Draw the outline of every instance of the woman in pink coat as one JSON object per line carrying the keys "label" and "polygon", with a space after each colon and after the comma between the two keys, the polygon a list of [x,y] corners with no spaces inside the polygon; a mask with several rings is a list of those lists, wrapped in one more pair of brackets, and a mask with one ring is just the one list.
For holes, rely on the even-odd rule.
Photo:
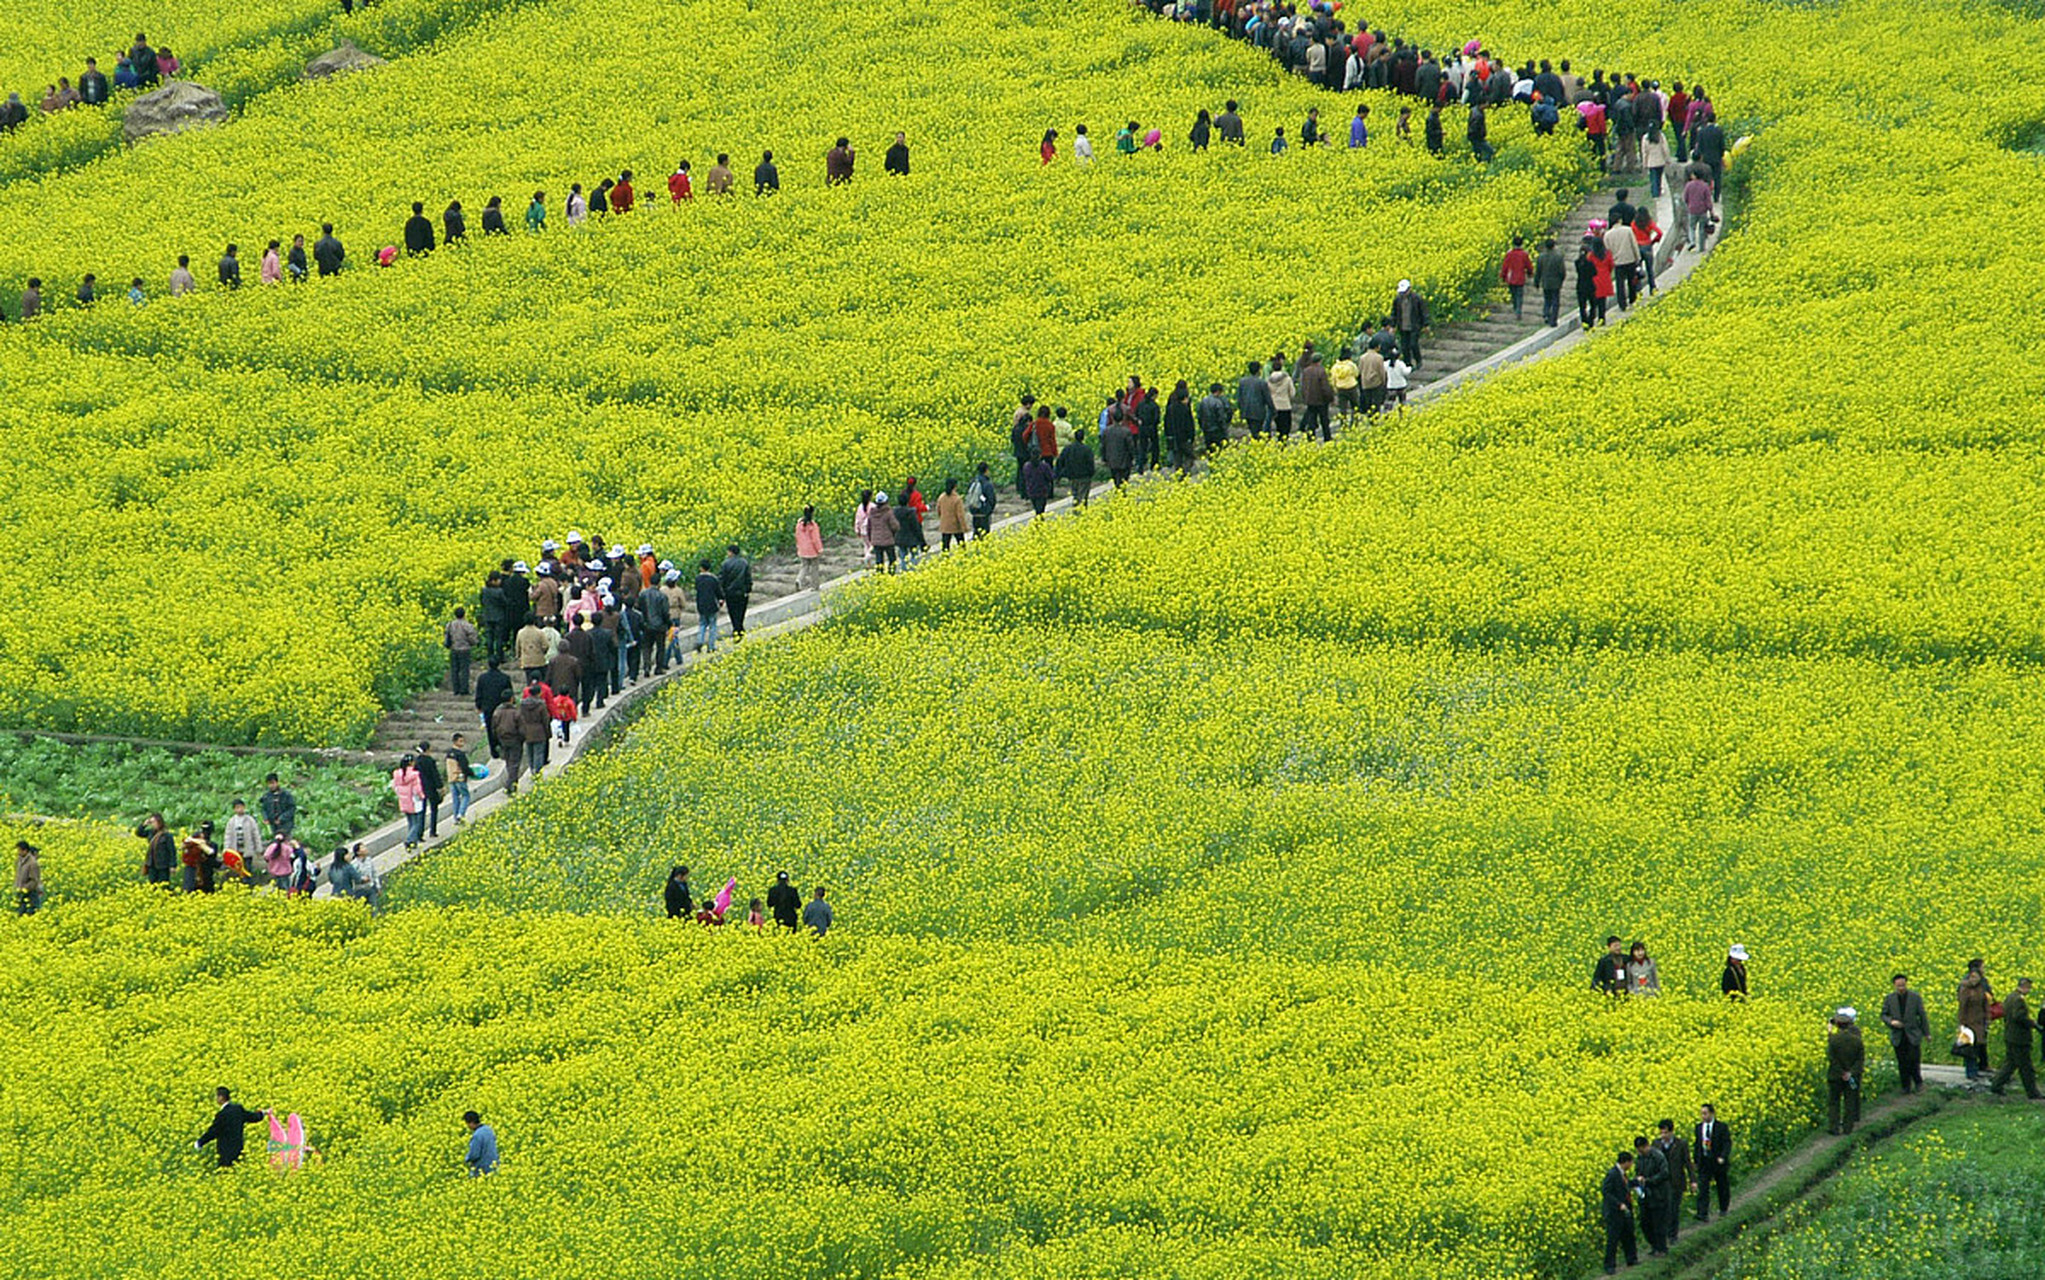
{"label": "woman in pink coat", "polygon": [[423,784],[415,765],[415,756],[406,754],[391,775],[392,790],[396,793],[400,810],[407,819],[406,849],[416,848],[423,840],[426,815]]}
{"label": "woman in pink coat", "polygon": [[821,560],[823,545],[820,523],[815,518],[813,505],[806,505],[795,526],[795,547],[799,562],[798,590],[816,590],[821,585]]}

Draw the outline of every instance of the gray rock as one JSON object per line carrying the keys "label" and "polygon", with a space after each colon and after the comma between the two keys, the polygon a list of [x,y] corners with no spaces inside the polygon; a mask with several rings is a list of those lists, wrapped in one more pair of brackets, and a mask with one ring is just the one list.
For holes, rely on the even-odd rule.
{"label": "gray rock", "polygon": [[339,73],[348,72],[384,65],[384,59],[362,50],[351,42],[343,40],[336,48],[315,58],[306,67],[302,75],[307,79],[323,79]]}
{"label": "gray rock", "polygon": [[148,136],[216,125],[225,121],[229,113],[219,94],[201,85],[188,81],[171,81],[160,88],[136,98],[126,108],[123,126],[124,138],[131,143]]}

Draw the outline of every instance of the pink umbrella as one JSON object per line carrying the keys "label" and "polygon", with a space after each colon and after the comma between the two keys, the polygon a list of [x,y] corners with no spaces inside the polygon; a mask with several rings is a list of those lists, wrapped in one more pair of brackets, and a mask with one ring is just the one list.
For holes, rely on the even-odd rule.
{"label": "pink umbrella", "polygon": [[727,913],[731,904],[736,885],[736,880],[733,876],[719,892],[714,900],[713,907],[714,914],[721,917]]}

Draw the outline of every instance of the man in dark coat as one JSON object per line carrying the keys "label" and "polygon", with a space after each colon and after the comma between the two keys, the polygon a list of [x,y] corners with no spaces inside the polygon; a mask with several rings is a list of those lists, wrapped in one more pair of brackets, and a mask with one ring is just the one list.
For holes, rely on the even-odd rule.
{"label": "man in dark coat", "polygon": [[1722,1215],[1727,1212],[1729,1201],[1729,1170],[1732,1136],[1727,1125],[1718,1120],[1713,1105],[1705,1104],[1700,1109],[1700,1119],[1693,1131],[1692,1153],[1698,1190],[1697,1221],[1709,1222],[1712,1190],[1716,1186],[1719,1211]]}
{"label": "man in dark coat", "polygon": [[514,702],[512,692],[507,688],[499,704],[488,716],[488,728],[494,751],[506,771],[506,794],[516,796],[518,789],[518,781],[523,768],[525,752],[522,719],[518,706]]}
{"label": "man in dark coat", "polygon": [[295,796],[282,786],[277,774],[271,773],[266,776],[264,793],[259,797],[258,808],[273,836],[291,837],[295,832],[296,810]]}
{"label": "man in dark coat", "polygon": [[270,1112],[250,1110],[231,1100],[230,1090],[223,1086],[216,1089],[217,1111],[210,1125],[194,1144],[195,1150],[201,1150],[209,1143],[215,1143],[218,1167],[226,1168],[238,1162],[244,1151],[245,1127],[265,1120]]}
{"label": "man in dark coat", "polygon": [[404,226],[403,237],[407,253],[416,255],[431,252],[435,246],[435,235],[431,222],[423,215],[423,202],[415,201],[412,205],[412,214]]}
{"label": "man in dark coat", "polygon": [[488,661],[488,669],[476,679],[472,701],[485,728],[488,745],[493,756],[499,754],[499,743],[491,723],[491,715],[513,688],[511,680],[501,669],[501,660],[493,654]]}
{"label": "man in dark coat", "polygon": [[1567,281],[1568,259],[1557,246],[1553,237],[1545,239],[1535,269],[1535,283],[1541,292],[1543,323],[1551,327],[1559,323],[1561,294]]}
{"label": "man in dark coat", "polygon": [[1662,1201],[1661,1229],[1665,1247],[1671,1246],[1678,1240],[1683,1199],[1694,1183],[1688,1145],[1676,1132],[1673,1120],[1664,1119],[1659,1122],[1654,1148],[1664,1161],[1668,1171],[1668,1189]]}
{"label": "man in dark coat", "polygon": [[2014,989],[2004,1002],[2005,1041],[2006,1053],[2005,1060],[1991,1081],[1990,1092],[2002,1095],[2013,1075],[2021,1079],[2027,1097],[2034,1100],[2040,1097],[2033,1060],[2033,1034],[2039,1025],[2029,1011],[2028,998],[2032,988],[2032,979],[2025,977],[2019,979]]}
{"label": "man in dark coat", "polygon": [[341,270],[346,256],[345,248],[334,235],[332,223],[322,223],[322,236],[313,246],[312,254],[318,275],[323,277],[335,275]]}
{"label": "man in dark coat", "polygon": [[685,866],[674,866],[664,886],[664,904],[667,917],[673,919],[691,920],[693,913],[693,906],[689,881],[690,869]]}
{"label": "man in dark coat", "polygon": [[1610,995],[1624,994],[1624,957],[1621,938],[1610,935],[1606,940],[1606,951],[1595,964],[1591,982],[1592,989]]}
{"label": "man in dark coat", "polygon": [[1074,437],[1059,454],[1056,467],[1058,477],[1067,481],[1075,507],[1086,506],[1097,469],[1094,451],[1085,441],[1085,427],[1077,427],[1074,432]]}
{"label": "man in dark coat", "polygon": [[1636,1266],[1638,1261],[1631,1176],[1634,1162],[1633,1153],[1622,1151],[1617,1155],[1614,1166],[1607,1169],[1601,1184],[1601,1216],[1605,1231],[1605,1275],[1615,1275],[1617,1258],[1622,1249],[1629,1267]]}
{"label": "man in dark coat", "polygon": [[1900,1087],[1905,1094],[1922,1091],[1923,1085],[1921,1066],[1922,1041],[1929,1035],[1928,1017],[1921,994],[1909,987],[1906,974],[1898,973],[1892,977],[1892,991],[1884,997],[1880,1017],[1889,1030],[1891,1042],[1897,1058]]}
{"label": "man in dark coat", "polygon": [[526,769],[537,776],[549,761],[549,747],[552,725],[550,713],[538,681],[529,685],[517,705],[517,721],[520,741],[524,747]]}
{"label": "man in dark coat", "polygon": [[1247,373],[1239,378],[1237,386],[1237,408],[1253,438],[1261,438],[1270,422],[1273,409],[1269,385],[1263,375],[1261,361],[1251,361],[1247,367]]}
{"label": "man in dark coat", "polygon": [[1111,411],[1109,427],[1102,433],[1101,448],[1101,461],[1108,469],[1113,482],[1118,489],[1126,484],[1135,462],[1137,451],[1136,436],[1127,423],[1122,408],[1118,406]]}
{"label": "man in dark coat", "polygon": [[791,883],[789,873],[784,871],[777,874],[776,884],[768,891],[766,903],[778,927],[794,932],[798,930],[802,905],[799,890]]}
{"label": "man in dark coat", "polygon": [[1841,1008],[1834,1014],[1833,1027],[1827,1045],[1828,1132],[1835,1135],[1850,1135],[1859,1119],[1861,1086],[1865,1061],[1865,1048],[1857,1022],[1857,1012],[1850,1008]]}
{"label": "man in dark coat", "polygon": [[1229,428],[1234,412],[1225,397],[1223,383],[1216,382],[1211,384],[1208,394],[1199,401],[1196,409],[1198,421],[1207,450],[1212,451],[1227,441]]}
{"label": "man in dark coat", "polygon": [[1396,332],[1402,356],[1413,370],[1418,371],[1422,367],[1420,332],[1430,324],[1431,315],[1427,302],[1412,285],[1411,280],[1401,280],[1398,285],[1390,312],[1391,321]]}
{"label": "man in dark coat", "polygon": [[[668,637],[674,621],[672,603],[664,591],[657,589],[643,590],[637,599],[637,607],[645,625],[642,640],[646,656],[650,658],[653,672],[657,675],[665,673],[668,665]],[[635,572],[628,566],[625,572]]]}
{"label": "man in dark coat", "polygon": [[742,552],[738,544],[728,544],[727,556],[719,568],[719,579],[726,611],[735,639],[743,640],[745,632],[746,611],[753,588],[752,563]]}
{"label": "man in dark coat", "polygon": [[415,768],[421,780],[423,802],[426,806],[429,837],[437,838],[437,821],[439,808],[446,795],[446,787],[438,762],[438,757],[425,740],[417,743]]}
{"label": "man in dark coat", "polygon": [[1651,1256],[1664,1256],[1667,1252],[1665,1229],[1668,1204],[1674,1197],[1666,1158],[1645,1136],[1634,1139],[1635,1154],[1634,1179],[1642,1192],[1638,1207],[1638,1219],[1641,1232],[1648,1240]]}
{"label": "man in dark coat", "polygon": [[906,176],[910,173],[910,155],[904,132],[898,132],[892,145],[887,149],[884,159],[884,169],[889,175]]}

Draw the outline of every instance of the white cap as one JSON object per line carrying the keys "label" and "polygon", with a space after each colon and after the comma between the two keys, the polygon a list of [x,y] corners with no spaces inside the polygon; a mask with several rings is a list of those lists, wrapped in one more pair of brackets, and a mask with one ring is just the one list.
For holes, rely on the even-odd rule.
{"label": "white cap", "polygon": [[1852,1022],[1857,1020],[1857,1010],[1849,1006],[1839,1008],[1834,1016],[1834,1021]]}
{"label": "white cap", "polygon": [[1398,282],[1397,289],[1400,292],[1406,292],[1411,290],[1411,283],[1409,279],[1402,279]]}
{"label": "white cap", "polygon": [[599,579],[597,588],[601,591],[605,591],[613,585],[613,579],[607,576]]}
{"label": "white cap", "polygon": [[513,572],[522,574],[529,571],[526,562],[519,561],[514,563]]}
{"label": "white cap", "polygon": [[641,544],[638,550],[638,554],[643,556],[652,554],[654,549],[652,544]]}
{"label": "white cap", "polygon": [[665,572],[665,581],[672,584],[673,583],[679,582],[681,575],[679,571],[671,568]]}
{"label": "white cap", "polygon": [[1743,962],[1748,959],[1747,949],[1741,944],[1735,943],[1729,949],[1729,958]]}
{"label": "white cap", "polygon": [[613,544],[610,548],[608,554],[612,557],[620,557],[626,554],[625,548],[620,544]]}
{"label": "white cap", "polygon": [[544,563],[539,566],[538,573],[542,576],[552,576],[552,566]]}
{"label": "white cap", "polygon": [[542,544],[542,548],[543,552],[551,552],[557,550],[559,545],[554,539],[545,539]]}
{"label": "white cap", "polygon": [[582,543],[583,539],[582,535],[576,531],[572,531],[568,534],[567,541],[572,544]]}
{"label": "white cap", "polygon": [[877,493],[874,499],[876,503],[885,503],[889,501],[889,495],[883,491]]}
{"label": "white cap", "polygon": [[661,560],[657,567],[660,571],[665,572],[674,570],[675,566],[672,561],[666,560]]}

